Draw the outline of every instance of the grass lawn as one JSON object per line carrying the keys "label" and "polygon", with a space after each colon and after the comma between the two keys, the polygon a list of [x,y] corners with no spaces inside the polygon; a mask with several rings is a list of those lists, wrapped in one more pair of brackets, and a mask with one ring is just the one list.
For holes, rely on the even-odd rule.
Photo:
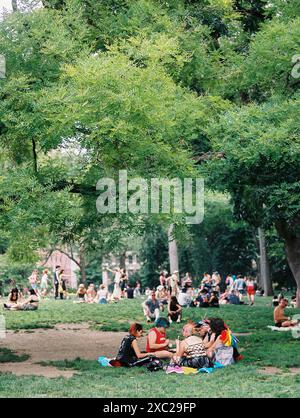
{"label": "grass lawn", "polygon": [[[239,346],[245,359],[233,366],[218,370],[211,374],[201,374],[189,376],[177,375],[167,375],[163,372],[148,373],[145,369],[101,368],[96,361],[80,360],[51,362],[58,368],[76,370],[80,373],[68,379],[62,377],[51,379],[35,376],[17,376],[7,373],[0,373],[0,397],[126,397],[274,397],[300,397],[300,373],[294,374],[289,371],[290,367],[300,367],[300,339],[294,339],[290,332],[283,333],[270,331],[266,325],[272,325],[272,309],[268,298],[257,298],[255,306],[223,306],[219,309],[184,309],[184,320],[190,319],[198,320],[206,316],[221,316],[233,331],[241,333],[250,332],[251,335],[239,336]],[[126,331],[130,321],[138,321],[143,323],[146,330],[151,327],[144,322],[139,300],[122,300],[119,304],[107,305],[96,305],[74,304],[70,301],[58,301],[51,300],[42,302],[37,312],[6,312],[0,307],[0,313],[5,315],[7,329],[18,331],[19,329],[50,328],[59,323],[77,323],[90,321],[92,328],[103,331]],[[266,366],[273,366],[281,369],[283,374],[265,375],[260,373],[259,369]],[[0,362],[11,361],[13,354],[5,350],[5,340],[1,343]],[[167,333],[174,340],[180,331],[182,324],[173,324]],[[299,314],[300,310],[290,310],[289,315]],[[22,362],[22,357],[14,360]],[[99,346],[99,355],[103,354]]]}

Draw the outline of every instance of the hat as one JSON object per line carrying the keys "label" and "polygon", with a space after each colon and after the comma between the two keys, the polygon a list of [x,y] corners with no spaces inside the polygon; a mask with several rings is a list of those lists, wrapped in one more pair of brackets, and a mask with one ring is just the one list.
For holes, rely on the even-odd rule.
{"label": "hat", "polygon": [[165,318],[158,318],[155,323],[157,327],[161,327],[168,328],[170,326],[169,321]]}
{"label": "hat", "polygon": [[159,285],[157,288],[158,291],[160,291],[164,289],[164,286],[163,285]]}

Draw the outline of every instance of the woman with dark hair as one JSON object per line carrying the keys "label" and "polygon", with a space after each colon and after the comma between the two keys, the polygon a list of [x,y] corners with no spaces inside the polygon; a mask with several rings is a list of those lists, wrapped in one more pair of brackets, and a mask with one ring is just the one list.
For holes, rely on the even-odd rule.
{"label": "woman with dark hair", "polygon": [[218,293],[217,291],[213,291],[208,302],[209,303],[209,307],[214,307],[219,308],[219,302]]}
{"label": "woman with dark hair", "polygon": [[16,305],[9,309],[14,310],[20,310],[29,311],[36,310],[38,309],[39,301],[38,295],[34,289],[29,289],[29,296],[27,300],[25,302],[16,304]]}
{"label": "woman with dark hair", "polygon": [[154,358],[153,354],[147,353],[142,353],[139,348],[137,340],[141,338],[143,333],[143,328],[141,324],[135,323],[131,325],[129,331],[129,335],[123,338],[116,359],[110,361],[111,366],[123,366],[127,367],[140,366],[148,364]]}
{"label": "woman with dark hair", "polygon": [[176,296],[171,296],[170,300],[168,304],[168,317],[170,324],[174,321],[177,321],[177,323],[180,323],[182,316],[182,308],[179,304]]}
{"label": "woman with dark hair", "polygon": [[4,303],[4,307],[7,309],[10,309],[17,306],[18,303],[20,302],[21,296],[19,292],[18,288],[12,288],[10,292],[6,303]]}
{"label": "woman with dark hair", "polygon": [[211,333],[211,337],[209,343],[206,345],[208,349],[207,350],[208,356],[215,361],[223,365],[224,366],[228,365],[233,364],[235,360],[241,359],[237,349],[237,340],[228,327],[221,318],[211,318],[209,321]]}

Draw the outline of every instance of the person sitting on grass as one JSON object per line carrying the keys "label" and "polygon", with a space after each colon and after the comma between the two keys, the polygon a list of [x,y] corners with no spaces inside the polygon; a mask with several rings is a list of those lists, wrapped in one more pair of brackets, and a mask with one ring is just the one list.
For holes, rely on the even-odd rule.
{"label": "person sitting on grass", "polygon": [[164,305],[168,305],[169,295],[169,293],[165,287],[161,285],[160,284],[157,288],[156,293],[156,297],[159,302],[161,311],[163,312],[164,310]]}
{"label": "person sitting on grass", "polygon": [[26,300],[22,303],[18,303],[15,305],[9,308],[11,310],[17,310],[30,311],[37,310],[39,305],[39,299],[37,294],[35,290],[33,289],[29,289],[29,296],[27,300]]}
{"label": "person sitting on grass", "polygon": [[174,354],[168,350],[170,341],[166,337],[166,330],[169,326],[169,321],[165,318],[158,318],[156,321],[156,327],[151,329],[148,334],[147,338],[146,351],[147,353],[151,353],[160,359],[165,358],[171,358]]}
{"label": "person sitting on grass", "polygon": [[80,284],[78,289],[76,293],[76,296],[77,300],[73,302],[75,303],[83,303],[85,302],[86,290],[84,284]]}
{"label": "person sitting on grass", "polygon": [[95,289],[95,286],[92,282],[90,285],[89,283],[88,289],[87,289],[85,298],[87,303],[94,303],[97,295],[97,293]]}
{"label": "person sitting on grass", "polygon": [[228,327],[221,318],[211,318],[209,322],[211,334],[209,342],[206,345],[208,355],[212,360],[217,362],[225,366],[232,364],[235,362],[234,356],[238,359],[241,357],[238,352],[236,346],[237,341],[231,332]]}
{"label": "person sitting on grass", "polygon": [[160,315],[160,306],[158,301],[156,298],[156,294],[155,290],[151,292],[151,297],[144,302],[142,304],[143,311],[146,318],[147,322],[151,322],[151,319],[158,320],[158,319]]}
{"label": "person sitting on grass", "polygon": [[105,284],[101,284],[99,287],[95,301],[100,304],[107,304],[108,292],[107,288],[106,288]]}
{"label": "person sitting on grass", "polygon": [[207,289],[205,288],[201,290],[200,289],[200,294],[196,299],[196,300],[198,303],[198,307],[209,307],[209,303],[210,295]]}
{"label": "person sitting on grass", "polygon": [[240,299],[236,293],[236,291],[234,290],[232,290],[227,297],[227,300],[229,304],[238,305],[242,304],[240,303]]}
{"label": "person sitting on grass", "polygon": [[143,332],[143,328],[141,324],[135,323],[130,326],[129,335],[123,338],[116,358],[110,361],[110,365],[115,366],[123,366],[127,367],[142,366],[147,364],[156,357],[151,353],[142,353],[138,345],[138,341],[142,336]]}
{"label": "person sitting on grass", "polygon": [[207,355],[206,350],[204,344],[202,340],[199,336],[193,335],[196,331],[195,330],[195,324],[191,322],[183,326],[182,333],[183,337],[184,335],[184,340],[180,341],[178,338],[176,341],[176,353],[166,371],[168,373],[180,373],[180,366],[189,367],[197,369],[204,367],[211,367],[211,361]]}
{"label": "person sitting on grass", "polygon": [[6,303],[4,303],[4,307],[7,309],[9,309],[15,307],[20,301],[22,297],[22,296],[19,291],[18,288],[13,288],[10,292]]}
{"label": "person sitting on grass", "polygon": [[278,296],[276,295],[274,295],[272,301],[272,305],[274,308],[279,305],[279,303]]}
{"label": "person sitting on grass", "polygon": [[274,318],[275,326],[278,327],[292,327],[297,325],[297,320],[291,320],[291,318],[286,316],[284,311],[288,304],[288,299],[284,298],[280,300],[279,304],[274,310]]}
{"label": "person sitting on grass", "polygon": [[213,291],[209,300],[208,299],[209,307],[214,307],[219,308],[219,302],[218,293],[217,291]]}
{"label": "person sitting on grass", "polygon": [[182,316],[182,308],[179,304],[177,299],[176,296],[172,296],[168,304],[168,317],[170,324],[174,321],[177,321],[177,323],[180,323]]}
{"label": "person sitting on grass", "polygon": [[192,303],[192,299],[189,292],[187,292],[187,288],[181,288],[179,293],[178,296],[178,302],[181,307],[190,307],[191,303]]}

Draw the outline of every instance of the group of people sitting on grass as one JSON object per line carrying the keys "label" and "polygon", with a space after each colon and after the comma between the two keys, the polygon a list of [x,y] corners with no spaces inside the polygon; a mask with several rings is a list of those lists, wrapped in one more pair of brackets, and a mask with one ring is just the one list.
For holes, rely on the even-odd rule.
{"label": "group of people sitting on grass", "polygon": [[158,318],[155,323],[155,327],[148,331],[146,346],[145,351],[142,351],[139,346],[138,341],[143,335],[143,325],[136,323],[132,324],[129,330],[129,334],[122,340],[119,351],[116,358],[110,360],[108,365],[116,367],[126,366],[127,367],[142,366],[162,368],[161,360],[167,360],[169,364],[165,368],[167,373],[184,373],[184,367],[196,370],[203,368],[213,367],[215,363],[224,366],[230,365],[242,358],[237,349],[237,340],[228,327],[221,318],[210,318],[196,323],[189,321],[182,329],[182,339],[178,336],[175,342],[174,349],[167,336],[167,329],[170,325],[166,318]]}
{"label": "group of people sitting on grass", "polygon": [[7,302],[5,303],[4,304],[4,308],[10,310],[17,310],[30,311],[37,310],[39,305],[39,298],[35,290],[33,289],[29,289],[28,292],[28,297],[24,298],[23,294],[19,291],[17,287],[11,290],[8,296]]}

